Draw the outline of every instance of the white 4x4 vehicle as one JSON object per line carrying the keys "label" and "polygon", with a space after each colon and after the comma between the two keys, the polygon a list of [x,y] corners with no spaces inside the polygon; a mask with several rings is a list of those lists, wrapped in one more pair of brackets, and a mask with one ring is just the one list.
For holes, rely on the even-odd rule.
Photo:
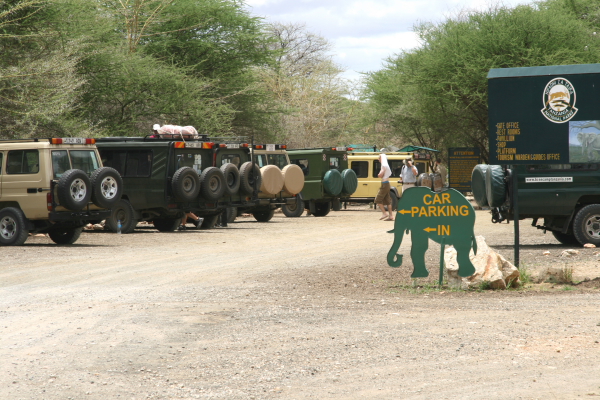
{"label": "white 4x4 vehicle", "polygon": [[57,244],[73,244],[79,237],[84,225],[91,221],[99,221],[108,217],[112,206],[121,199],[122,181],[118,172],[112,168],[102,167],[94,139],[74,138],[55,139],[44,139],[0,140],[0,245],[22,245],[26,240],[30,232],[45,233]]}

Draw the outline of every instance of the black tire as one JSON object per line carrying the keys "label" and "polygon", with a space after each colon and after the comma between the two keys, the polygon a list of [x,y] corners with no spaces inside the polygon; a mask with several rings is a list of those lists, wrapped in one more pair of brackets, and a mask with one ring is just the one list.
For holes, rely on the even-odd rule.
{"label": "black tire", "polygon": [[304,203],[301,198],[300,196],[296,196],[296,202],[293,204],[288,205],[288,204],[282,206],[282,210],[283,214],[287,217],[293,217],[291,218],[300,217],[304,212],[305,208]]}
{"label": "black tire", "polygon": [[555,238],[558,241],[562,244],[567,245],[578,245],[580,244],[576,237],[572,234],[565,234],[561,232],[553,231],[552,230],[552,234]]}
{"label": "black tire", "polygon": [[215,214],[217,215],[212,215],[204,216],[201,224],[200,227],[201,230],[206,230],[214,228],[217,223],[220,216],[220,214]]}
{"label": "black tire", "polygon": [[0,210],[0,245],[5,246],[22,246],[28,237],[29,232],[26,228],[26,218],[20,209],[12,207],[8,207]]}
{"label": "black tire", "polygon": [[576,214],[573,224],[573,233],[578,242],[583,245],[590,243],[600,247],[600,204],[592,204],[584,207]]}
{"label": "black tire", "polygon": [[189,167],[182,167],[175,172],[172,178],[171,185],[174,196],[179,200],[185,202],[195,201],[200,191],[201,184],[200,179],[196,171]]}
{"label": "black tire", "polygon": [[340,173],[337,169],[329,169],[325,174],[323,180],[323,185],[324,191],[328,194],[332,196],[338,196],[342,191],[343,185],[343,181],[342,177]]}
{"label": "black tire", "polygon": [[172,232],[178,229],[181,223],[181,218],[157,218],[152,221],[155,228],[160,232]]}
{"label": "black tire", "polygon": [[489,206],[487,198],[486,189],[486,173],[489,166],[486,164],[479,164],[474,167],[472,174],[471,183],[471,187],[475,202],[476,202],[479,207],[487,207]]}
{"label": "black tire", "polygon": [[225,191],[225,179],[222,172],[219,168],[215,167],[207,167],[202,173],[200,177],[201,187],[201,194],[204,199],[214,201],[221,199],[224,195]]}
{"label": "black tire", "polygon": [[275,210],[273,209],[267,209],[269,210],[264,210],[256,211],[252,212],[252,214],[256,220],[256,221],[261,222],[269,222],[272,218],[274,216]]}
{"label": "black tire", "polygon": [[118,231],[118,223],[121,222],[121,233],[125,234],[133,232],[137,224],[134,211],[129,201],[122,199],[117,202],[117,204],[111,208],[111,215],[105,220],[105,226],[111,231],[117,233]]}
{"label": "black tire", "polygon": [[224,176],[225,186],[225,194],[230,196],[234,195],[238,193],[240,188],[240,175],[239,171],[235,165],[231,163],[227,163],[219,167]]}
{"label": "black tire", "polygon": [[76,242],[79,238],[82,232],[83,226],[78,228],[71,228],[57,229],[49,231],[48,234],[51,240],[57,244],[63,245],[64,244],[72,244]]}
{"label": "black tire", "polygon": [[256,163],[253,170],[251,162],[246,162],[241,165],[239,170],[240,176],[240,190],[245,193],[252,194],[256,185],[256,190],[259,190],[261,186],[262,180],[260,169]]}
{"label": "black tire", "polygon": [[237,207],[227,207],[225,212],[226,212],[227,219],[227,223],[231,223],[234,222],[238,215],[238,211]]}
{"label": "black tire", "polygon": [[92,191],[91,199],[93,203],[99,207],[109,209],[117,203],[121,198],[123,187],[123,182],[121,176],[115,169],[108,167],[103,167],[94,171],[91,176],[90,180]]}
{"label": "black tire", "polygon": [[485,181],[486,185],[486,193],[487,201],[490,207],[500,207],[506,202],[507,196],[506,185],[504,181],[504,171],[500,165],[489,165],[487,169]]}
{"label": "black tire", "polygon": [[[397,211],[398,199],[394,193],[390,191],[390,195],[392,202],[391,206],[392,210],[393,211]],[[388,210],[388,206],[384,206],[387,212]]]}
{"label": "black tire", "polygon": [[72,211],[80,211],[89,203],[92,194],[90,178],[88,176],[84,171],[76,169],[71,169],[63,173],[58,182],[57,187],[57,195],[60,205]]}
{"label": "black tire", "polygon": [[320,203],[315,203],[315,211],[313,215],[316,217],[322,217],[327,216],[331,209],[331,202],[318,202]]}

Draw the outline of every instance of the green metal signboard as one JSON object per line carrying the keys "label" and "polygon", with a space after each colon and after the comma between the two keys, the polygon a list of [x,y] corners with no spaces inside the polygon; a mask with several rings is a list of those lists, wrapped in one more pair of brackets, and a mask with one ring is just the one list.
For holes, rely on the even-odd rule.
{"label": "green metal signboard", "polygon": [[488,77],[489,134],[490,164],[563,164],[596,162],[600,161],[600,92],[600,64],[573,65],[495,69],[490,70]]}
{"label": "green metal signboard", "polygon": [[403,255],[397,253],[405,233],[410,233],[412,245],[410,254],[414,268],[411,278],[428,277],[428,272],[425,265],[425,253],[428,248],[429,239],[441,244],[440,267],[440,286],[442,281],[444,246],[453,245],[457,252],[457,261],[459,265],[459,276],[466,277],[475,274],[475,269],[469,258],[471,248],[477,253],[476,241],[474,233],[475,213],[471,204],[458,190],[450,189],[440,192],[434,192],[426,187],[413,187],[404,191],[403,195],[399,200],[394,228],[390,233],[394,232],[394,241],[387,257],[388,264],[392,267],[401,267]]}

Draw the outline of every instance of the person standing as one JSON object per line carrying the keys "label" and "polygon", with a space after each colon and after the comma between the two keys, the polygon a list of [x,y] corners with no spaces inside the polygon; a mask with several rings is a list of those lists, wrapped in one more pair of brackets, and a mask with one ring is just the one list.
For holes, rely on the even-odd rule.
{"label": "person standing", "polygon": [[[379,204],[378,205],[382,213],[380,220],[390,221],[394,220],[393,216],[392,203],[390,192],[391,186],[390,188],[389,178],[392,173],[388,163],[387,156],[384,154],[379,154],[379,160],[381,167],[380,171],[377,176],[382,180],[381,186],[375,199],[375,204]],[[387,211],[385,210],[385,206],[387,206]]]}
{"label": "person standing", "polygon": [[418,175],[418,171],[416,167],[412,164],[412,160],[410,158],[406,159],[405,164],[402,169],[401,173],[402,185],[402,193],[407,189],[416,185],[416,180]]}
{"label": "person standing", "polygon": [[446,167],[442,164],[440,159],[438,157],[435,162],[434,172],[439,174],[441,175],[442,183],[442,187],[446,187],[446,180],[447,172]]}

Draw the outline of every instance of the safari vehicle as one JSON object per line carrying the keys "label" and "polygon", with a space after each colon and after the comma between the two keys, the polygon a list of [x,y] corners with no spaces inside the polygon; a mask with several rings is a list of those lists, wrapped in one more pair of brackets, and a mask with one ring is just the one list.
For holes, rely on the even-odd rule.
{"label": "safari vehicle", "polygon": [[[369,203],[373,203],[381,185],[381,180],[378,176],[381,168],[381,164],[378,158],[381,152],[363,151],[348,151],[348,162],[350,167],[356,174],[358,181],[358,185],[356,191],[349,196],[342,198],[342,202]],[[398,201],[402,194],[402,184],[400,180],[402,168],[406,159],[414,159],[414,164],[417,168],[419,172],[419,177],[423,174],[429,174],[431,170],[427,159],[415,159],[414,154],[409,152],[387,152],[386,154],[392,174],[389,179],[391,188],[390,193],[392,200],[392,210],[396,210]]]}
{"label": "safari vehicle", "polygon": [[165,232],[176,230],[185,214],[191,211],[202,219],[201,229],[209,229],[215,226],[220,215],[229,207],[238,207],[254,203],[253,191],[256,184],[260,185],[260,173],[257,168],[252,169],[248,145],[243,143],[220,143],[208,140],[207,136],[197,136],[187,139],[174,135],[161,135],[157,137],[114,137],[98,139],[97,143],[103,162],[120,172],[123,178],[124,190],[122,198],[113,209],[112,213],[105,223],[109,230],[116,231],[120,221],[122,233],[131,233],[135,228],[138,221],[152,221],[156,229]]}
{"label": "safari vehicle", "polygon": [[227,219],[231,222],[238,213],[251,213],[258,222],[267,222],[271,220],[276,209],[282,207],[287,216],[299,216],[304,210],[297,214],[296,209],[297,196],[304,187],[304,175],[299,166],[291,164],[286,149],[286,145],[278,144],[255,144],[252,149],[255,164],[260,168],[261,176],[261,183],[258,193],[258,199],[255,206],[239,208],[235,211],[229,211],[232,215]]}
{"label": "safari vehicle", "polygon": [[[309,210],[311,214],[317,217],[326,216],[331,209],[340,210],[341,206],[340,199],[347,197],[354,193],[357,188],[357,179],[356,174],[353,170],[348,168],[348,156],[346,147],[328,147],[324,148],[315,148],[287,150],[291,163],[299,166],[303,172],[305,177],[304,187],[297,199],[296,207],[293,211],[302,213],[305,208]],[[284,214],[287,208],[283,208]]]}
{"label": "safari vehicle", "polygon": [[46,233],[56,244],[72,244],[79,238],[83,228],[89,221],[101,220],[110,215],[110,208],[120,200],[122,188],[122,181],[117,171],[111,168],[103,167],[93,139],[76,138],[0,140],[0,245],[22,245],[26,240],[29,233]]}

